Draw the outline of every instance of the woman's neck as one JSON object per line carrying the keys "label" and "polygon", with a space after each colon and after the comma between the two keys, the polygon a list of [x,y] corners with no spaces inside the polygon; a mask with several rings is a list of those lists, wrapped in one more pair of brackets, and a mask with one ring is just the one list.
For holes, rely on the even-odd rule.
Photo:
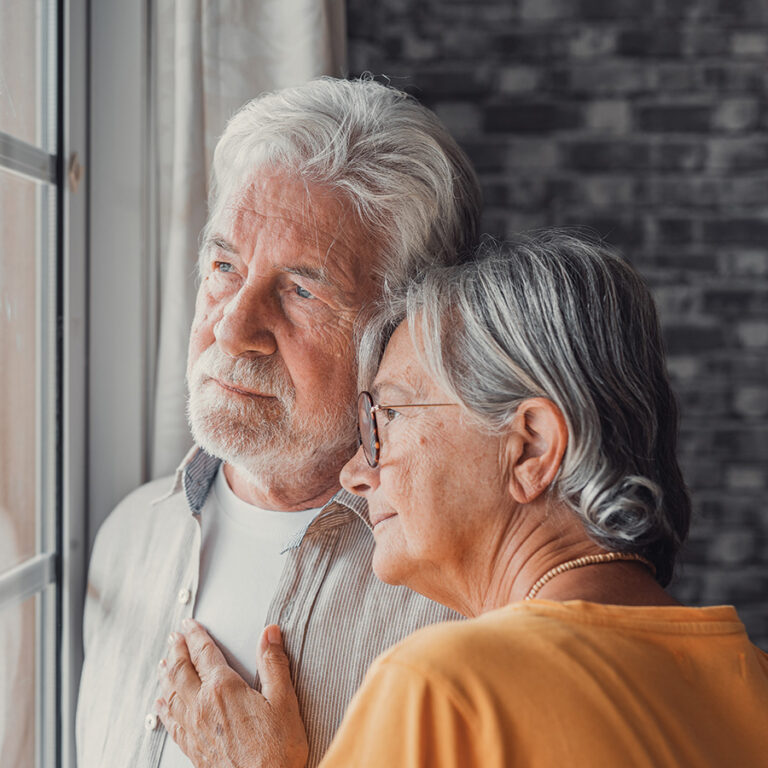
{"label": "woman's neck", "polygon": [[[552,569],[586,555],[600,555],[606,552],[587,536],[574,512],[565,508],[533,509],[533,505],[526,505],[524,513],[515,515],[488,557],[486,548],[485,563],[479,562],[471,570],[473,574],[465,579],[464,599],[458,608],[464,615],[475,616],[511,603],[524,600],[535,583]],[[579,599],[598,603],[624,605],[679,605],[660,586],[647,566],[634,560],[597,563],[567,570],[554,576],[541,587],[536,598],[558,601]]]}

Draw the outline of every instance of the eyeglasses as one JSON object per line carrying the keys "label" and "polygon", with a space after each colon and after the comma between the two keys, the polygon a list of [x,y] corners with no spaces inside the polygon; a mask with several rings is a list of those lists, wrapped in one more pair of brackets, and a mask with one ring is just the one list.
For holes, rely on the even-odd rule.
{"label": "eyeglasses", "polygon": [[457,403],[402,404],[393,404],[389,405],[375,404],[372,395],[366,391],[361,391],[358,397],[358,433],[365,457],[370,467],[375,468],[379,465],[379,461],[381,449],[381,439],[377,422],[376,413],[380,411],[416,407],[433,407],[455,405]]}

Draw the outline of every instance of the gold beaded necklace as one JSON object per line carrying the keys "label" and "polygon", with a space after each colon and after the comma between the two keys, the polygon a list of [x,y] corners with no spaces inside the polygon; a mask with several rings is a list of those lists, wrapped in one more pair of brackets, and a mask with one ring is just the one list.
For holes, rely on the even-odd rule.
{"label": "gold beaded necklace", "polygon": [[656,571],[655,566],[647,559],[635,553],[623,553],[614,551],[600,554],[587,555],[567,561],[551,569],[535,582],[524,599],[533,600],[541,588],[553,578],[567,571],[589,565],[618,561],[636,561],[642,563],[651,570],[655,576]]}

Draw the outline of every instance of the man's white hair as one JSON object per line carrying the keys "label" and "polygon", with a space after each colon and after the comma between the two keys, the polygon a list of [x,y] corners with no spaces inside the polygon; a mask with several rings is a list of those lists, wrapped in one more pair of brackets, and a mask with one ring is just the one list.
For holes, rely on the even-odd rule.
{"label": "man's white hair", "polygon": [[263,168],[287,173],[332,192],[347,200],[380,253],[375,265],[384,289],[406,283],[428,265],[457,263],[469,253],[476,242],[481,200],[478,181],[469,160],[434,114],[404,93],[368,78],[353,80],[319,78],[303,85],[261,95],[246,104],[231,118],[215,150],[209,209],[209,223],[216,220],[218,211]]}

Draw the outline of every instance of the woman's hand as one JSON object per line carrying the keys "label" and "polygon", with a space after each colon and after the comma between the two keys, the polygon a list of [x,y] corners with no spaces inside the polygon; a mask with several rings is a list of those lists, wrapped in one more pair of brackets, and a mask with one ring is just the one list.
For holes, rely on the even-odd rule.
{"label": "woman's hand", "polygon": [[304,768],[308,754],[307,740],[290,676],[289,661],[284,651],[279,628],[275,624],[266,628],[260,638],[258,668],[262,689],[261,694],[247,684],[227,663],[221,651],[200,624],[190,620],[185,625],[185,632],[171,634],[168,659],[161,660],[159,674],[163,698],[156,701],[157,711],[170,735],[196,768]]}

